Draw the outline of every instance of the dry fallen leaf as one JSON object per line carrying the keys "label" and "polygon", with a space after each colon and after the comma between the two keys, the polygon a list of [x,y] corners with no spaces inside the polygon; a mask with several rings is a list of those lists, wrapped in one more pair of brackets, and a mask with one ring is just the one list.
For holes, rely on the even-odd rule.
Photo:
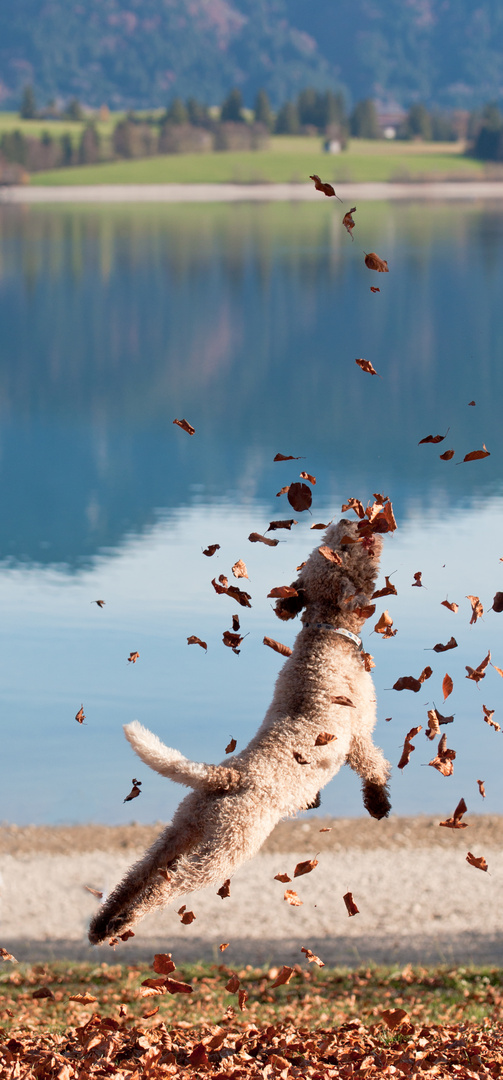
{"label": "dry fallen leaf", "polygon": [[476,669],[466,665],[464,666],[468,673],[466,678],[471,680],[477,683],[485,677],[485,671],[491,659],[491,653],[489,651],[485,658],[480,663]]}
{"label": "dry fallen leaf", "polygon": [[380,258],[375,252],[365,254],[365,265],[370,269],[379,272],[389,272],[387,261]]}
{"label": "dry fallen leaf", "polygon": [[231,631],[224,631],[222,639],[224,645],[230,648],[237,653],[239,652],[238,647],[241,643],[243,641],[243,637],[239,633],[235,633]]}
{"label": "dry fallen leaf", "polygon": [[497,613],[501,613],[503,610],[503,592],[496,592],[494,597],[492,606],[491,610],[493,610]]}
{"label": "dry fallen leaf", "polygon": [[226,746],[225,751],[226,754],[230,754],[233,753],[236,748],[237,744],[237,742],[235,738],[231,738],[231,739],[228,745]]}
{"label": "dry fallen leaf", "polygon": [[219,945],[219,951],[223,952],[224,951],[228,948],[230,943],[222,943],[220,944]]}
{"label": "dry fallen leaf", "polygon": [[361,358],[355,359],[355,363],[359,366],[361,370],[372,375],[378,375],[377,371],[376,371],[371,362],[365,359]]}
{"label": "dry fallen leaf", "polygon": [[238,1004],[241,1011],[244,1011],[246,1006],[246,1002],[248,999],[248,993],[246,989],[240,988],[238,994]]}
{"label": "dry fallen leaf", "polygon": [[7,962],[8,961],[14,963],[18,963],[15,957],[4,948],[2,947],[0,950],[0,959]]}
{"label": "dry fallen leaf", "polygon": [[193,987],[188,984],[167,978],[164,981],[165,986],[167,991],[172,994],[180,993],[184,993],[188,994],[193,992]]}
{"label": "dry fallen leaf", "polygon": [[253,543],[260,542],[266,545],[271,547],[279,545],[279,540],[271,538],[266,537],[256,532],[253,532],[249,535],[248,540]]}
{"label": "dry fallen leaf", "polygon": [[501,731],[501,725],[500,725],[492,719],[495,710],[488,709],[485,705],[482,705],[483,713],[483,717],[484,721],[496,731]]}
{"label": "dry fallen leaf", "polygon": [[401,757],[397,767],[401,770],[409,763],[411,753],[415,750],[415,747],[411,741],[422,729],[422,725],[419,725],[409,730],[405,738],[404,745]]}
{"label": "dry fallen leaf", "polygon": [[291,890],[286,890],[284,894],[284,899],[292,906],[302,906],[302,902],[299,898],[295,891]]}
{"label": "dry fallen leaf", "polygon": [[230,878],[225,880],[223,884],[217,891],[217,895],[219,895],[222,899],[226,898],[230,896]]}
{"label": "dry fallen leaf", "polygon": [[205,556],[210,557],[214,555],[216,551],[220,549],[220,545],[217,543],[215,543],[210,545],[202,552]]}
{"label": "dry fallen leaf", "polygon": [[336,565],[341,566],[343,565],[343,561],[341,557],[338,553],[334,551],[327,545],[323,545],[318,548],[321,555],[328,561]]}
{"label": "dry fallen leaf", "polygon": [[[344,695],[337,695],[331,697],[331,702],[343,706],[355,708],[354,704],[350,698]],[[336,736],[331,736],[332,739]]]}
{"label": "dry fallen leaf", "polygon": [[311,764],[310,760],[305,759],[301,753],[296,751],[293,751],[293,756],[294,758],[297,762],[298,763],[303,766]]}
{"label": "dry fallen leaf", "polygon": [[294,878],[305,875],[315,869],[318,864],[318,861],[315,857],[314,859],[301,862],[296,865],[294,872]]}
{"label": "dry fallen leaf", "polygon": [[33,999],[44,999],[46,998],[54,1000],[54,994],[48,987],[44,986],[36,990],[31,995]]}
{"label": "dry fallen leaf", "polygon": [[313,174],[309,176],[314,182],[316,190],[323,192],[327,197],[336,197],[341,203],[343,200],[338,197],[333,187],[330,183],[326,182],[322,182],[320,178],[317,174]]}
{"label": "dry fallen leaf", "polygon": [[135,651],[136,652],[131,652],[128,658],[128,662],[135,664],[140,655],[139,652]]}
{"label": "dry fallen leaf", "polygon": [[359,518],[363,519],[365,515],[365,511],[363,505],[360,500],[353,497],[348,499],[346,503],[342,505],[341,510],[342,514],[346,512],[350,509],[353,509]]}
{"label": "dry fallen leaf", "polygon": [[448,599],[446,599],[446,600],[441,602],[441,606],[445,607],[449,610],[454,613],[457,613],[459,607],[457,603],[452,602],[452,603],[448,601]]}
{"label": "dry fallen leaf", "polygon": [[271,989],[276,988],[280,986],[288,983],[292,977],[295,969],[291,967],[284,965],[281,969],[274,981],[271,984]]}
{"label": "dry fallen leaf", "polygon": [[355,226],[355,222],[351,215],[356,211],[357,207],[353,207],[348,211],[346,212],[342,220],[342,224],[346,229],[352,240],[354,239],[352,235],[352,231]]}
{"label": "dry fallen leaf", "polygon": [[190,435],[193,435],[195,432],[195,428],[185,419],[180,420],[176,418],[173,423],[181,428]]}
{"label": "dry fallen leaf", "polygon": [[[298,524],[297,520],[291,519],[283,519],[279,520],[270,522],[267,531],[272,531],[282,529],[290,530],[292,526]],[[298,486],[304,486],[303,484]]]}
{"label": "dry fallen leaf", "polygon": [[231,567],[233,575],[237,578],[248,578],[248,574],[246,566],[243,560],[240,559]]}
{"label": "dry fallen leaf", "polygon": [[103,600],[96,600],[91,602],[92,603],[94,603],[101,608],[106,605],[104,604],[107,603]]}
{"label": "dry fallen leaf", "polygon": [[207,652],[207,643],[195,635],[190,635],[192,636],[187,637],[187,644],[191,645],[196,644],[202,647]]}
{"label": "dry fallen leaf", "polygon": [[308,963],[314,963],[318,966],[321,967],[325,966],[324,962],[307,947],[301,947],[301,952],[304,953],[307,959]]}
{"label": "dry fallen leaf", "polygon": [[287,496],[290,504],[296,512],[302,512],[309,509],[312,503],[312,494],[311,490],[306,484],[295,482],[290,485]]}
{"label": "dry fallen leaf", "polygon": [[75,719],[78,723],[83,724],[83,723],[86,718],[83,710],[83,706],[82,704],[78,712],[75,717]]}
{"label": "dry fallen leaf", "polygon": [[375,666],[374,658],[371,654],[364,651],[361,651],[359,655],[364,665],[365,671],[370,672]]}
{"label": "dry fallen leaf", "polygon": [[398,679],[393,686],[393,689],[399,691],[406,689],[416,693],[420,690],[423,683],[432,676],[432,668],[428,665],[422,671],[418,679],[411,676],[403,676]]}
{"label": "dry fallen leaf", "polygon": [[414,580],[414,582],[413,582],[411,587],[424,587],[422,583],[422,572],[417,572],[413,574]]}
{"label": "dry fallen leaf", "polygon": [[79,994],[71,995],[68,998],[69,1001],[74,1001],[80,1004],[88,1005],[95,1002],[99,999],[88,993],[83,994]]}
{"label": "dry fallen leaf", "polygon": [[169,975],[175,970],[176,966],[173,961],[170,954],[155,954],[153,964],[152,962],[152,967],[155,972],[160,975]]}
{"label": "dry fallen leaf", "polygon": [[297,456],[289,455],[284,455],[280,453],[277,453],[272,461],[276,462],[294,460],[301,460],[301,457]]}
{"label": "dry fallen leaf", "polygon": [[391,1031],[395,1031],[402,1023],[406,1019],[408,1019],[408,1013],[403,1009],[398,1008],[385,1010],[380,1014],[386,1026]]}
{"label": "dry fallen leaf", "polygon": [[276,493],[276,497],[280,497],[283,494],[287,493],[289,490],[290,485],[285,485]]}
{"label": "dry fallen leaf", "polygon": [[351,892],[347,892],[343,897],[349,917],[353,916],[359,913],[359,910],[356,905],[354,901],[353,896]]}
{"label": "dry fallen leaf", "polygon": [[327,833],[332,831],[332,828],[330,827],[324,827],[318,830],[321,833]]}
{"label": "dry fallen leaf", "polygon": [[[251,595],[240,589],[237,586],[217,583],[216,579],[212,579],[212,584],[218,595],[224,594],[229,596],[242,606],[251,608]],[[222,575],[220,575],[220,581],[223,577],[224,583],[228,580]]]}
{"label": "dry fallen leaf", "polygon": [[316,485],[316,478],[312,475],[304,471],[299,474],[302,480],[303,479],[308,480],[312,485]]}
{"label": "dry fallen leaf", "polygon": [[470,620],[470,625],[475,624],[478,618],[482,617],[483,613],[483,606],[478,596],[475,596],[468,594],[466,598],[469,599],[472,607],[472,612]]}
{"label": "dry fallen leaf", "polygon": [[440,643],[439,643],[432,647],[434,652],[439,653],[447,651],[458,647],[456,639],[452,636],[445,645]]}
{"label": "dry fallen leaf", "polygon": [[480,795],[484,798],[486,797],[485,788],[485,782],[481,780],[477,780],[477,782],[479,789]]}
{"label": "dry fallen leaf", "polygon": [[282,883],[287,883],[291,882],[292,879],[286,873],[280,874],[282,873],[277,873],[279,874],[275,875],[274,880],[278,880]]}
{"label": "dry fallen leaf", "polygon": [[484,857],[476,857],[469,851],[466,857],[466,861],[471,865],[481,870],[486,871],[488,870],[488,865]]}
{"label": "dry fallen leaf", "polygon": [[463,462],[465,462],[482,459],[490,455],[490,452],[486,448],[484,443],[482,450],[476,450],[469,453],[463,458]]}
{"label": "dry fallen leaf", "polygon": [[454,449],[450,449],[450,450],[444,452],[443,454],[439,455],[439,459],[441,460],[448,461],[452,459],[455,453]]}
{"label": "dry fallen leaf", "polygon": [[132,780],[132,789],[128,796],[123,800],[125,804],[125,802],[130,801],[139,796],[141,793],[140,789],[141,785],[141,781],[134,778]]}
{"label": "dry fallen leaf", "polygon": [[290,656],[292,653],[292,649],[289,647],[281,643],[276,641],[270,637],[264,636],[263,643],[282,655],[286,656]]}
{"label": "dry fallen leaf", "polygon": [[196,917],[193,911],[185,911],[185,904],[178,912],[181,916],[181,923],[185,925],[190,925],[196,918]]}
{"label": "dry fallen leaf", "polygon": [[396,635],[397,630],[392,630],[393,620],[390,616],[388,611],[386,609],[381,615],[374,627],[375,632],[382,635],[383,639],[392,637]]}
{"label": "dry fallen leaf", "polygon": [[437,434],[436,436],[430,435],[424,438],[419,441],[418,445],[425,444],[437,444],[445,440],[449,430],[449,427],[444,435]]}
{"label": "dry fallen leaf", "polygon": [[389,576],[385,576],[386,586],[373,593],[371,599],[375,599],[383,597],[387,595],[397,595],[397,590],[395,586],[390,582]]}
{"label": "dry fallen leaf", "polygon": [[279,586],[272,589],[267,596],[269,598],[274,598],[285,599],[291,597],[298,596],[297,590],[292,586],[288,586]]}
{"label": "dry fallen leaf", "polygon": [[428,727],[425,731],[425,735],[431,740],[439,733],[441,724],[446,724],[454,722],[454,716],[446,717],[439,713],[435,708],[427,712],[429,722]]}
{"label": "dry fallen leaf", "polygon": [[444,776],[452,775],[453,771],[453,762],[456,757],[456,752],[447,748],[447,740],[445,732],[441,737],[437,749],[437,755],[428,764],[436,769]]}
{"label": "dry fallen leaf", "polygon": [[93,888],[86,885],[83,886],[83,887],[85,891],[89,892],[92,895],[98,899],[102,900],[103,896],[103,891],[98,890]]}
{"label": "dry fallen leaf", "polygon": [[373,293],[380,293],[380,287],[370,286],[370,291]]}
{"label": "dry fallen leaf", "polygon": [[453,816],[439,823],[440,826],[455,829],[463,829],[470,826],[466,823],[462,822],[461,819],[467,811],[467,807],[463,798],[461,798],[454,812]]}
{"label": "dry fallen leaf", "polygon": [[332,522],[328,522],[330,523],[317,523],[310,526],[311,531],[312,530],[323,530],[327,529]]}
{"label": "dry fallen leaf", "polygon": [[446,673],[443,680],[442,684],[443,698],[444,701],[449,697],[452,692],[453,688],[453,681],[449,674]]}

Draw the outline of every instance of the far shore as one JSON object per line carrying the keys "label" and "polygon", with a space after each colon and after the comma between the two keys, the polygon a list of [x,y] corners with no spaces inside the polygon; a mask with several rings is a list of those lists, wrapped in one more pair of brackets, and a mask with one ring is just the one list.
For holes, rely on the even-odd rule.
{"label": "far shore", "polygon": [[[192,203],[235,202],[309,202],[320,201],[320,194],[312,184],[294,183],[204,183],[126,184],[39,186],[22,185],[0,187],[0,204],[37,203]],[[463,201],[503,199],[503,180],[444,180],[443,181],[342,183],[337,185],[337,194],[341,201],[424,201]]]}

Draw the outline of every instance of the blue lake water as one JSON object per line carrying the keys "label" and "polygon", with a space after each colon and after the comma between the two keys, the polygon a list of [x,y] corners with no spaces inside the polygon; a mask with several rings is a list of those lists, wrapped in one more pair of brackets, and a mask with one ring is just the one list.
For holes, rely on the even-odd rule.
{"label": "blue lake water", "polygon": [[[392,799],[396,813],[451,813],[462,795],[471,811],[503,812],[501,773],[503,735],[483,722],[482,703],[503,727],[503,679],[491,666],[478,686],[466,679],[465,665],[477,666],[491,648],[493,663],[503,668],[503,615],[490,610],[495,591],[503,590],[503,318],[503,205],[487,203],[439,206],[366,204],[357,210],[354,244],[341,226],[341,212],[328,201],[303,205],[1,208],[0,213],[0,651],[2,674],[2,779],[0,820],[28,823],[151,821],[170,817],[184,790],[139,765],[122,735],[122,724],[137,718],[192,758],[219,762],[231,736],[241,750],[263,718],[282,659],[261,644],[264,633],[290,645],[299,626],[277,622],[267,592],[295,578],[295,569],[321,537],[310,525],[339,517],[342,502],[354,495],[366,503],[376,491],[391,496],[399,528],[385,539],[381,585],[391,572],[399,594],[378,602],[377,615],[387,607],[399,633],[384,642],[367,623],[363,643],[374,656],[379,719],[375,737],[393,764]],[[298,524],[275,549],[248,543],[248,534],[292,513],[279,488],[297,478],[301,468],[316,476],[312,516],[297,513]],[[253,607],[239,611],[245,637],[239,657],[221,644],[237,606],[210,585],[240,557],[246,561]],[[432,703],[456,720],[444,730],[457,755],[452,778],[427,766],[436,751],[423,735]],[[346,768],[322,793],[322,811],[343,816],[362,814],[358,779]],[[389,689],[401,674],[417,675],[428,662],[435,672],[418,695]],[[410,763],[402,773],[396,770],[406,731],[422,723]],[[364,265],[363,251],[375,250],[390,263],[389,275],[371,273]],[[471,626],[468,593],[481,597],[485,616]],[[123,804],[132,776],[142,778],[142,795],[132,803]],[[460,647],[444,654],[424,651],[453,635]],[[456,464],[485,442],[491,456],[479,461]],[[442,445],[418,445],[420,438],[449,430]],[[171,423],[184,416],[197,428],[192,438]],[[353,361],[368,358],[381,378],[362,373]],[[272,463],[276,452],[304,455],[301,462]],[[455,689],[444,706],[441,685],[448,671]],[[208,641],[208,653],[186,643],[192,633]],[[211,560],[201,553],[210,542],[222,545]],[[460,605],[455,616],[440,605],[446,597]],[[425,588],[412,588],[413,573],[421,569]],[[82,727],[73,720],[82,703],[87,720]],[[487,799],[482,801],[476,780],[486,780]],[[456,455],[446,463],[438,455],[452,447]],[[141,654],[136,665],[126,661],[134,649]]]}

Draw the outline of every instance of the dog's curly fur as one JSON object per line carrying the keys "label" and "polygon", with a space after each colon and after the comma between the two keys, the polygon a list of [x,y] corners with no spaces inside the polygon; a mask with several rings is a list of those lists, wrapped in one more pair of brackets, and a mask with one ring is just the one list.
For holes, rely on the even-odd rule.
{"label": "dog's curly fur", "polygon": [[[340,564],[328,560],[316,547],[293,584],[298,595],[276,602],[276,614],[282,619],[293,618],[304,607],[303,627],[278,677],[273,700],[255,737],[243,751],[214,766],[188,761],[181,753],[168,747],[136,721],[125,727],[126,736],[139,757],[154,770],[194,789],[181,803],[172,821],[141,860],[133,866],[93,918],[88,936],[93,944],[126,932],[144,915],[183,894],[229,878],[239,865],[255,855],[279,819],[315,805],[319,792],[346,762],[362,777],[364,806],[373,817],[380,818],[390,813],[387,785],[390,768],[380,749],[373,745],[371,734],[376,721],[374,686],[355,644],[329,629],[320,629],[317,624],[328,624],[358,633],[365,619],[360,609],[368,603],[374,589],[382,543],[378,535],[363,543],[355,522],[344,520],[328,528],[323,542],[339,556]],[[325,745],[315,745],[321,731],[336,737]],[[335,703],[333,698],[348,697],[354,707]],[[342,543],[347,536],[356,543]]]}

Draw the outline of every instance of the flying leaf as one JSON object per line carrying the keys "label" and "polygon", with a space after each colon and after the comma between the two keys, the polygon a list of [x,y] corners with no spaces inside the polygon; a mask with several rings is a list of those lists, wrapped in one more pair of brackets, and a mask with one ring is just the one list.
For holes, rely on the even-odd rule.
{"label": "flying leaf", "polygon": [[374,658],[369,652],[361,651],[359,655],[364,665],[364,669],[369,673],[375,666]]}
{"label": "flying leaf", "polygon": [[341,557],[338,553],[334,551],[327,545],[323,545],[318,548],[321,555],[323,555],[325,559],[335,565],[339,566],[343,566],[343,561]]}
{"label": "flying leaf", "polygon": [[442,684],[443,698],[444,701],[449,697],[452,692],[453,688],[453,681],[449,674],[446,673],[443,680]]}
{"label": "flying leaf", "polygon": [[457,613],[459,605],[456,603],[452,602],[452,603],[448,601],[448,599],[446,599],[446,600],[441,602],[441,606],[443,606],[454,613]]}
{"label": "flying leaf", "polygon": [[470,852],[467,853],[466,860],[467,862],[474,867],[487,872],[488,869],[488,865],[484,857],[476,857]]}
{"label": "flying leaf", "polygon": [[95,1002],[99,999],[88,993],[80,994],[70,995],[68,998],[69,1001],[74,1001],[80,1004],[88,1005]]}
{"label": "flying leaf", "polygon": [[471,400],[468,404],[470,406],[475,406],[476,404],[475,400]]}
{"label": "flying leaf", "polygon": [[446,717],[439,713],[435,708],[427,712],[429,722],[428,727],[425,731],[426,736],[431,740],[440,732],[440,725],[454,722],[454,716]]}
{"label": "flying leaf", "polygon": [[273,588],[267,596],[269,598],[276,598],[285,599],[291,597],[298,596],[297,590],[292,586],[288,586],[280,586]]}
{"label": "flying leaf", "polygon": [[8,961],[14,963],[18,963],[17,959],[2,946],[0,949],[0,959],[7,962]]}
{"label": "flying leaf", "polygon": [[141,793],[140,789],[141,785],[141,781],[134,778],[132,780],[132,789],[128,796],[123,800],[125,804],[125,802],[130,801],[139,796]]}
{"label": "flying leaf", "polygon": [[223,952],[224,951],[228,948],[230,943],[222,943],[220,944],[219,945],[219,951]]}
{"label": "flying leaf", "polygon": [[370,286],[370,291],[373,293],[380,293],[380,287]]}
{"label": "flying leaf", "polygon": [[274,982],[271,983],[271,988],[276,988],[289,982],[293,975],[295,970],[294,968],[284,965],[281,969]]}
{"label": "flying leaf", "polygon": [[447,739],[445,733],[440,738],[437,750],[437,755],[428,764],[438,770],[442,775],[447,776],[452,775],[453,771],[453,762],[456,757],[456,752],[447,748]]}
{"label": "flying leaf", "polygon": [[318,861],[315,857],[314,859],[301,862],[297,864],[294,870],[294,878],[304,875],[311,872],[318,865]]}
{"label": "flying leaf", "polygon": [[301,952],[304,953],[307,959],[308,963],[314,963],[318,966],[321,967],[325,966],[324,962],[307,947],[301,947]]}
{"label": "flying leaf", "polygon": [[481,780],[477,780],[477,782],[481,796],[484,798],[486,797],[485,788],[485,782]]}
{"label": "flying leaf", "polygon": [[44,986],[36,990],[31,995],[33,999],[54,999],[54,994],[48,987]]}
{"label": "flying leaf", "polygon": [[226,898],[230,896],[230,878],[225,880],[223,884],[217,891],[217,895],[219,895],[222,899]]}
{"label": "flying leaf", "polygon": [[380,258],[375,252],[365,254],[365,265],[370,269],[379,272],[389,272],[387,261]]}
{"label": "flying leaf", "polygon": [[322,182],[320,178],[317,174],[313,174],[309,176],[314,182],[316,190],[323,192],[327,197],[334,197],[338,199],[341,203],[343,200],[339,198],[336,194],[335,190],[331,184],[326,182]]}
{"label": "flying leaf", "polygon": [[282,883],[287,883],[291,882],[292,879],[285,873],[281,874],[279,874],[275,875],[274,879],[279,881]]}
{"label": "flying leaf", "polygon": [[98,607],[103,608],[104,605],[105,607],[105,601],[103,600],[96,600],[91,602],[91,603],[95,603]]}
{"label": "flying leaf", "polygon": [[173,994],[180,993],[184,993],[188,994],[193,992],[193,987],[190,985],[179,981],[166,978],[164,982],[167,992]]}
{"label": "flying leaf", "polygon": [[420,690],[423,683],[432,676],[432,667],[427,666],[422,671],[418,679],[411,676],[400,677],[393,686],[393,689],[400,691],[406,689],[416,693]]}
{"label": "flying leaf", "polygon": [[290,485],[285,485],[276,493],[276,497],[280,497],[283,494],[287,493],[289,490]]}
{"label": "flying leaf", "polygon": [[246,1002],[249,996],[245,988],[241,988],[238,992],[238,1004],[241,1011],[244,1011],[246,1006]]}
{"label": "flying leaf", "polygon": [[284,894],[284,898],[290,905],[295,907],[302,906],[302,902],[299,898],[295,891],[291,890],[286,890]]}
{"label": "flying leaf", "polygon": [[475,624],[478,618],[482,617],[483,613],[483,606],[478,596],[473,596],[468,594],[466,598],[470,600],[472,608],[472,612],[470,621],[470,625]]}
{"label": "flying leaf", "polygon": [[181,915],[181,923],[185,925],[190,925],[196,918],[194,912],[185,910],[185,904],[177,913]]}
{"label": "flying leaf", "polygon": [[494,597],[493,601],[492,608],[496,613],[501,613],[503,610],[503,592],[497,592]]}
{"label": "flying leaf", "polygon": [[193,435],[195,432],[195,428],[185,419],[180,420],[178,419],[173,420],[173,424],[177,425],[190,435]]}
{"label": "flying leaf", "polygon": [[175,970],[176,966],[171,957],[171,954],[155,954],[153,964],[152,962],[152,967],[155,972],[160,975],[169,975]]}
{"label": "flying leaf", "polygon": [[339,695],[331,697],[331,702],[343,706],[355,708],[354,704],[350,698],[344,695]]}
{"label": "flying leaf", "polygon": [[415,747],[411,741],[422,729],[422,725],[419,725],[410,729],[405,738],[404,745],[401,757],[397,767],[401,770],[409,763],[411,753],[415,750]]}
{"label": "flying leaf", "polygon": [[[374,615],[376,607],[375,603],[374,605],[369,605],[362,607],[356,607],[356,606],[352,608],[354,614],[363,619],[367,619]],[[348,599],[343,602],[348,603]],[[349,601],[353,600],[349,597]]]}
{"label": "flying leaf", "polygon": [[452,636],[445,645],[440,643],[436,644],[432,649],[437,653],[444,652],[458,647],[457,640]]}
{"label": "flying leaf", "polygon": [[279,540],[271,538],[266,537],[256,532],[253,532],[249,535],[248,540],[253,543],[260,542],[266,545],[271,547],[279,545]]}
{"label": "flying leaf", "polygon": [[425,437],[419,441],[418,445],[425,444],[437,444],[445,440],[449,430],[449,427],[444,435],[438,434],[434,436],[432,435]]}
{"label": "flying leaf", "polygon": [[386,1026],[391,1031],[395,1031],[402,1023],[406,1019],[408,1019],[408,1013],[403,1009],[398,1008],[385,1010],[380,1014]]}
{"label": "flying leaf", "polygon": [[196,636],[192,635],[187,638],[187,644],[191,645],[192,644],[196,644],[202,647],[207,652],[207,643]]}
{"label": "flying leaf", "polygon": [[236,748],[237,744],[236,738],[232,738],[227,746],[226,745],[225,752],[227,754],[232,754]]}
{"label": "flying leaf", "polygon": [[136,652],[131,652],[128,658],[128,662],[135,664],[140,655],[139,652],[135,651]]}
{"label": "flying leaf", "polygon": [[93,888],[86,885],[82,886],[86,892],[87,891],[92,895],[98,899],[102,899],[103,897],[103,892],[99,890]]}
{"label": "flying leaf", "polygon": [[483,713],[483,718],[486,723],[497,731],[501,731],[501,726],[496,722],[492,719],[495,710],[488,709],[485,705],[482,705]]}
{"label": "flying leaf", "polygon": [[240,627],[240,623],[238,614],[234,614],[232,618],[232,630],[235,632],[239,631]]}
{"label": "flying leaf", "polygon": [[313,485],[316,485],[316,478],[312,475],[306,472],[307,471],[303,471],[299,474],[302,480],[303,478]]}
{"label": "flying leaf", "polygon": [[290,455],[284,455],[280,453],[277,453],[272,461],[276,462],[294,460],[301,460],[301,457]]}
{"label": "flying leaf", "polygon": [[450,450],[444,452],[443,454],[439,455],[439,459],[441,460],[448,461],[452,459],[455,453],[454,449],[450,449]]}
{"label": "flying leaf", "polygon": [[[217,584],[216,579],[212,579],[212,584],[217,594],[224,594],[229,596],[242,606],[247,607],[251,607],[251,595],[241,590],[237,586]],[[224,578],[225,581],[228,580]]]}
{"label": "flying leaf", "polygon": [[83,723],[86,718],[83,710],[83,706],[82,704],[78,712],[75,717],[75,719],[78,723],[83,724]]}
{"label": "flying leaf", "polygon": [[485,671],[490,661],[491,655],[490,650],[485,658],[480,663],[476,669],[465,665],[465,667],[468,673],[466,678],[471,680],[477,683],[485,677]]}
{"label": "flying leaf", "polygon": [[453,816],[439,823],[440,826],[455,829],[463,829],[470,826],[466,823],[462,822],[461,819],[467,811],[467,807],[463,798],[461,798],[454,812]]}
{"label": "flying leaf", "polygon": [[385,576],[385,580],[386,584],[383,588],[373,593],[371,599],[375,599],[383,597],[389,595],[397,595],[397,590],[395,586],[390,582],[389,576]]}
{"label": "flying leaf", "polygon": [[[271,521],[266,531],[272,531],[282,529],[290,530],[292,526],[298,523],[295,519],[281,519],[283,520]],[[297,485],[301,487],[305,485]]]}
{"label": "flying leaf", "polygon": [[490,452],[486,448],[484,443],[482,450],[476,450],[469,453],[463,458],[463,462],[465,462],[482,459],[490,455]]}
{"label": "flying leaf", "polygon": [[359,518],[363,519],[365,515],[365,511],[363,505],[360,500],[353,497],[348,499],[346,503],[342,505],[341,512],[346,513],[349,509],[353,509]]}
{"label": "flying leaf", "polygon": [[292,653],[292,649],[289,647],[269,637],[264,636],[263,643],[282,655],[286,656],[290,656]]}
{"label": "flying leaf", "polygon": [[214,555],[216,551],[220,549],[220,545],[217,543],[215,543],[210,545],[202,552],[205,556],[210,557]]}
{"label": "flying leaf", "polygon": [[355,363],[359,366],[361,370],[372,375],[378,375],[377,371],[376,371],[371,362],[365,359],[361,358],[355,359]]}
{"label": "flying leaf", "polygon": [[312,530],[324,530],[328,528],[331,523],[331,522],[327,523],[317,523],[310,526],[311,531]]}
{"label": "flying leaf", "polygon": [[385,610],[374,627],[375,632],[382,635],[383,639],[392,637],[396,635],[397,630],[392,630],[393,621],[387,610]]}
{"label": "flying leaf", "polygon": [[230,631],[224,631],[222,640],[223,640],[224,645],[236,651],[243,640],[243,637],[238,633],[234,633]]}
{"label": "flying leaf", "polygon": [[414,580],[414,582],[413,582],[411,587],[424,587],[422,583],[422,572],[417,572],[413,574]]}
{"label": "flying leaf", "polygon": [[351,892],[347,892],[343,897],[349,917],[353,916],[359,913],[359,909],[354,901],[353,896]]}
{"label": "flying leaf", "polygon": [[302,512],[310,508],[312,501],[312,494],[311,490],[306,484],[296,482],[291,484],[288,491],[288,500],[290,504],[296,512]]}
{"label": "flying leaf", "polygon": [[347,231],[353,241],[352,231],[355,226],[355,222],[351,215],[356,211],[357,207],[353,207],[348,211],[346,212],[342,220],[343,225]]}
{"label": "flying leaf", "polygon": [[233,575],[237,578],[248,578],[248,574],[246,566],[243,560],[240,559],[231,567]]}
{"label": "flying leaf", "polygon": [[293,751],[293,755],[296,761],[301,765],[309,765],[311,761],[306,760],[301,753],[297,751]]}

